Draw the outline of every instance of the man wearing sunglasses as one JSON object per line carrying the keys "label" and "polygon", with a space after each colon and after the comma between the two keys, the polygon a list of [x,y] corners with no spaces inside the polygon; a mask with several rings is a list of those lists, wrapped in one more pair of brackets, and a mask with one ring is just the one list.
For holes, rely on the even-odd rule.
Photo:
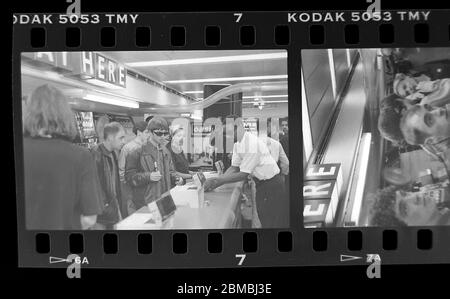
{"label": "man wearing sunglasses", "polygon": [[166,146],[169,141],[169,126],[166,120],[161,117],[155,116],[149,122],[147,126],[147,130],[150,134],[148,142],[138,149],[129,154],[126,159],[125,174],[125,178],[128,183],[133,189],[133,200],[136,210],[155,200],[161,197],[162,194],[170,190],[171,186],[171,178],[177,179],[170,153]]}

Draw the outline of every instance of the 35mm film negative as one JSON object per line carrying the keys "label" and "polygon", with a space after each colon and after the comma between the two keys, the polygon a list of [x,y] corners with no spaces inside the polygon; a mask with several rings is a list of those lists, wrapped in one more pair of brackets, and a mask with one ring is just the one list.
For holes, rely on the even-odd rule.
{"label": "35mm film negative", "polygon": [[183,13],[82,13],[73,8],[65,14],[16,14],[13,18],[13,94],[19,266],[28,267],[64,267],[75,258],[82,267],[143,268],[252,267],[383,263],[390,264],[421,263],[450,263],[449,115],[450,103],[450,10],[381,11],[373,7],[367,11]]}

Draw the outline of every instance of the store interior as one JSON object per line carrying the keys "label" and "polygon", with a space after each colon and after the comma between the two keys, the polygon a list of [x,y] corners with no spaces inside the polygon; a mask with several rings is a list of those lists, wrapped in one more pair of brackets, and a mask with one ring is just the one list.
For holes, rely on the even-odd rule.
{"label": "store interior", "polygon": [[[125,143],[134,139],[133,126],[139,121],[148,120],[150,116],[160,116],[166,119],[173,130],[181,126],[185,129],[183,148],[189,162],[189,170],[211,176],[219,175],[216,162],[220,157],[215,155],[209,139],[216,123],[210,119],[224,121],[229,116],[241,117],[246,130],[253,133],[268,133],[267,127],[271,128],[270,135],[276,139],[281,129],[281,122],[288,118],[287,54],[286,50],[253,50],[221,51],[149,51],[93,52],[38,52],[22,53],[21,70],[22,105],[36,88],[47,83],[62,91],[74,113],[79,135],[73,142],[90,150],[103,141],[103,127],[109,122],[119,122],[125,129]],[[215,192],[203,193],[201,183],[193,194],[190,189],[195,182],[186,181],[186,186],[176,186],[169,190],[177,207],[177,213],[162,225],[149,222],[152,217],[147,206],[135,212],[115,225],[115,229],[181,229],[236,228],[243,227],[241,213],[242,185],[230,184]],[[193,196],[192,202],[185,205],[184,201]],[[207,202],[208,206],[203,206],[203,201]]]}
{"label": "store interior", "polygon": [[[186,136],[187,146],[185,152],[199,155],[208,151],[208,141],[207,136],[211,131],[211,126],[203,127],[203,122],[209,117],[236,115],[243,117],[246,125],[253,128],[258,120],[268,118],[280,120],[288,117],[287,76],[287,52],[278,50],[241,50],[237,51],[168,51],[74,52],[22,53],[22,98],[24,99],[37,87],[44,84],[51,84],[62,90],[69,99],[69,103],[77,115],[80,129],[80,144],[89,147],[101,141],[100,126],[109,121],[119,121],[127,130],[127,141],[134,137],[132,131],[133,123],[152,115],[164,116],[169,122],[179,118],[187,119],[189,123],[189,132]],[[223,98],[206,98],[215,92],[226,87],[237,87],[224,94]],[[108,68],[110,61],[116,75],[109,75]],[[117,84],[120,75],[124,76],[124,85]],[[280,121],[274,122],[277,129]],[[194,139],[201,136],[202,142]]]}
{"label": "store interior", "polygon": [[380,112],[386,99],[392,97],[395,75],[402,72],[413,71],[431,63],[439,62],[438,73],[443,69],[442,65],[447,65],[450,58],[450,48],[407,48],[405,49],[318,49],[302,51],[302,102],[303,164],[306,178],[307,169],[315,165],[324,165],[338,163],[343,181],[337,183],[337,195],[334,206],[336,207],[325,222],[325,213],[322,221],[307,224],[305,219],[305,226],[310,227],[324,226],[333,227],[357,227],[372,226],[373,208],[376,193],[386,187],[405,188],[414,183],[414,178],[420,178],[425,173],[431,173],[434,179],[442,175],[446,168],[435,161],[419,146],[401,145],[382,133],[379,128]]}

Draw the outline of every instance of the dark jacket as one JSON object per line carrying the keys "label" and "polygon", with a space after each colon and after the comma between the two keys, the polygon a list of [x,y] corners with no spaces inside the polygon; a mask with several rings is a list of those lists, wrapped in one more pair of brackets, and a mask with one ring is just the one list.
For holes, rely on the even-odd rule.
{"label": "dark jacket", "polygon": [[99,197],[99,188],[94,162],[88,150],[75,145],[68,140],[57,138],[37,138],[25,137],[23,141],[25,206],[26,228],[33,230],[81,230],[80,215],[88,216],[101,214],[103,206]]}
{"label": "dark jacket", "polygon": [[419,70],[419,72],[428,76],[433,80],[448,78],[450,78],[450,59],[445,59],[443,60],[431,61],[424,64]]}
{"label": "dark jacket", "polygon": [[[103,213],[97,217],[97,222],[108,226],[116,223],[120,221],[120,216],[119,209],[120,205],[119,202],[121,198],[120,189],[120,184],[118,164],[116,154],[107,150],[103,144],[99,144],[91,149],[96,164],[98,177],[101,188],[100,194],[104,204]],[[115,173],[113,173],[113,169],[115,169]]]}
{"label": "dark jacket", "polygon": [[170,145],[168,148],[171,154],[173,164],[176,171],[185,174],[189,174],[189,162],[185,155],[183,151],[182,151],[179,153],[175,153]]}
{"label": "dark jacket", "polygon": [[282,146],[284,151],[285,151],[287,157],[289,158],[289,138],[288,134],[284,134],[280,137],[279,141]]}
{"label": "dark jacket", "polygon": [[[171,189],[171,177],[175,177],[175,172],[171,156],[171,154],[167,148],[163,146],[158,149],[151,142],[147,142],[146,144],[132,152],[126,157],[125,174],[125,180],[133,189],[133,201],[137,209],[161,197],[162,194]],[[150,180],[150,173],[156,171],[155,166],[155,161],[162,176],[161,181],[155,182]]]}

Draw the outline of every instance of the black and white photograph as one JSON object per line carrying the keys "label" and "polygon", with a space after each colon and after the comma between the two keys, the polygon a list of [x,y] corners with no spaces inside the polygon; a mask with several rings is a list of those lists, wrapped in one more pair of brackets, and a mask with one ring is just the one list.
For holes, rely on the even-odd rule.
{"label": "black and white photograph", "polygon": [[450,226],[450,188],[449,184],[450,162],[450,48],[431,48],[328,49],[302,50],[302,92],[303,174],[304,224],[305,228],[326,227],[367,227]]}
{"label": "black and white photograph", "polygon": [[274,228],[289,228],[289,144],[287,50],[211,50],[205,51],[26,52],[21,53],[22,123],[25,209],[25,222],[27,230],[142,230]]}

